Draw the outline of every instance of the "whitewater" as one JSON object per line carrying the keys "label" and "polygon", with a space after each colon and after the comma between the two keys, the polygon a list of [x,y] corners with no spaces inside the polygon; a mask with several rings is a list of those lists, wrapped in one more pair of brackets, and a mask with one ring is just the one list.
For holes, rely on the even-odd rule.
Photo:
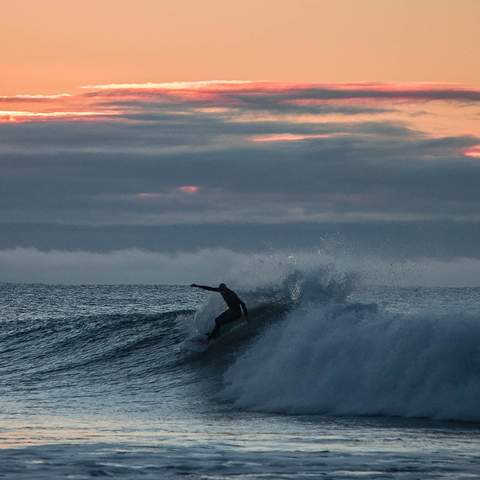
{"label": "whitewater", "polygon": [[363,287],[354,274],[336,272],[332,265],[301,268],[293,262],[265,273],[239,272],[235,278],[226,279],[248,304],[253,322],[235,327],[204,353],[194,353],[185,348],[187,339],[212,329],[212,320],[224,308],[219,296],[181,286],[0,284],[0,478],[90,478],[98,475],[116,478],[273,478],[480,478],[480,288]]}

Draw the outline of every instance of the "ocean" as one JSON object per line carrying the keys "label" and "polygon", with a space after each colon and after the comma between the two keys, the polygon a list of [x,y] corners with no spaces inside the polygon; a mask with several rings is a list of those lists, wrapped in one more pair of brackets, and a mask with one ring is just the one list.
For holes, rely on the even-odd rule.
{"label": "ocean", "polygon": [[0,479],[42,479],[103,477],[133,479],[392,479],[480,479],[480,288],[415,288],[363,286],[347,275],[335,275],[323,269],[307,273],[291,272],[276,281],[230,284],[247,303],[253,322],[235,326],[204,353],[189,352],[185,342],[194,335],[207,332],[215,315],[223,309],[220,296],[183,286],[0,284]]}

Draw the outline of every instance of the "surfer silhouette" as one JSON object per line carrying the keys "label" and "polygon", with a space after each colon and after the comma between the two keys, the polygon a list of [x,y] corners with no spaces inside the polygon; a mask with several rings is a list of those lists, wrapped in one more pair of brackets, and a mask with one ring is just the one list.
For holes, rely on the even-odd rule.
{"label": "surfer silhouette", "polygon": [[207,335],[207,341],[218,337],[221,327],[240,318],[242,315],[242,310],[247,322],[249,321],[247,308],[245,304],[238,296],[235,292],[227,287],[226,284],[222,283],[217,287],[212,287],[200,285],[193,283],[191,287],[199,288],[205,290],[220,293],[228,307],[228,309],[219,315],[215,320],[215,328]]}

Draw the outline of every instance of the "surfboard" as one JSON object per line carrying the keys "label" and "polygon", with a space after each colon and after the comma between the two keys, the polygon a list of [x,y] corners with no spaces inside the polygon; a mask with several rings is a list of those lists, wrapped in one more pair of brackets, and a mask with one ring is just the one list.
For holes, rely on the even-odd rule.
{"label": "surfboard", "polygon": [[242,327],[245,323],[245,317],[242,315],[239,319],[223,326],[218,337],[209,341],[207,339],[207,334],[198,334],[188,338],[184,341],[183,346],[184,349],[191,352],[196,352],[200,353],[205,351],[215,344],[221,342],[228,341],[228,337],[230,337],[232,333]]}
{"label": "surfboard", "polygon": [[207,340],[207,336],[199,334],[199,335],[188,338],[184,341],[183,346],[184,349],[193,352],[203,352],[208,349],[209,343]]}

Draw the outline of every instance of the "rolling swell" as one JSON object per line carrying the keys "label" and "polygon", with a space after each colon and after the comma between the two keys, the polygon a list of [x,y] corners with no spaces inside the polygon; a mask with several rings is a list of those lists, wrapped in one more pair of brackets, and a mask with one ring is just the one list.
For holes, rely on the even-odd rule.
{"label": "rolling swell", "polygon": [[86,316],[70,319],[55,318],[43,320],[39,322],[33,321],[10,322],[0,336],[0,373],[4,382],[20,387],[24,384],[36,384],[39,388],[43,384],[47,384],[51,387],[66,381],[79,383],[90,379],[110,383],[120,383],[128,377],[148,377],[149,371],[174,368],[176,347],[185,335],[182,322],[193,316],[193,310],[178,310],[170,312],[152,315],[139,314]]}

